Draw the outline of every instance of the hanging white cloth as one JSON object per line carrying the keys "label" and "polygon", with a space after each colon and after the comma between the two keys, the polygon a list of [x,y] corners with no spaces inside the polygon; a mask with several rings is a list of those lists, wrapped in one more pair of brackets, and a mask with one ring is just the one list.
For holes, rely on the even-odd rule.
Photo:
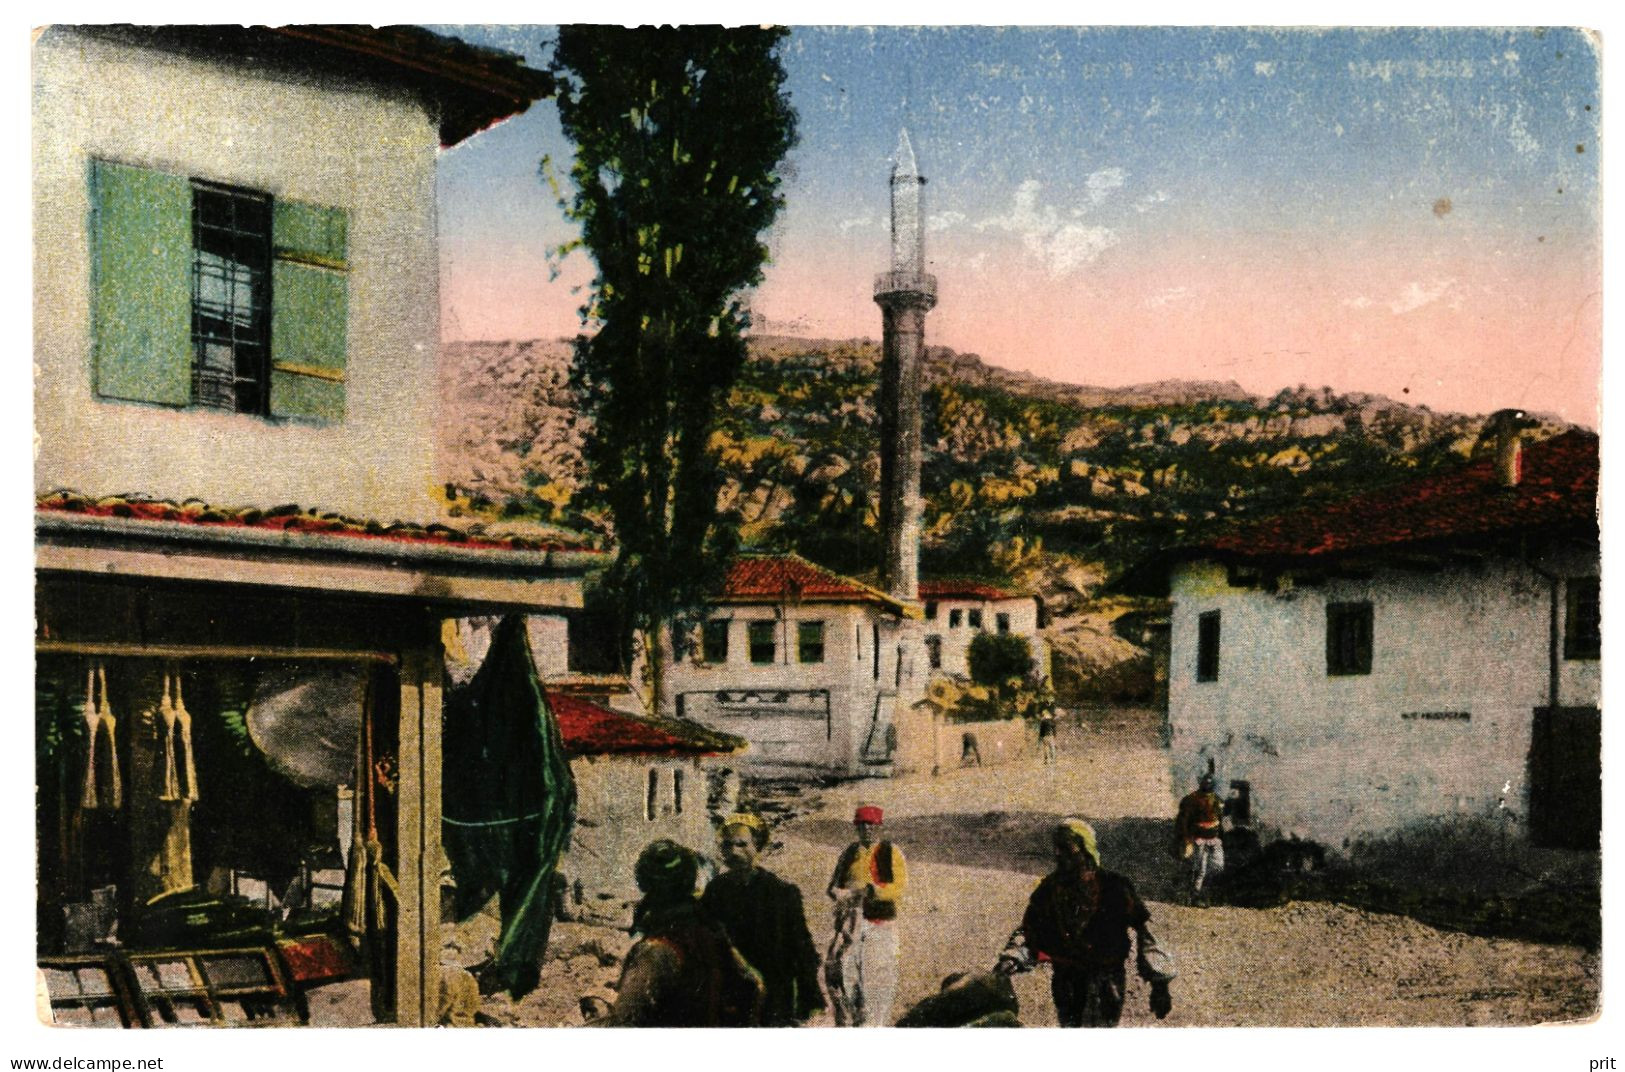
{"label": "hanging white cloth", "polygon": [[[86,725],[87,759],[81,806],[87,810],[105,808],[117,810],[122,804],[122,797],[116,737],[116,720],[107,696],[105,665],[92,661],[87,676],[87,694],[83,710]],[[108,774],[104,785],[98,775],[98,757],[101,753],[104,738]]]}
{"label": "hanging white cloth", "polygon": [[163,785],[158,799],[168,801],[194,801],[198,799],[196,774],[191,732],[191,717],[184,705],[181,689],[181,676],[178,670],[166,670],[163,677],[163,690],[159,708],[160,732],[160,747],[163,757]]}

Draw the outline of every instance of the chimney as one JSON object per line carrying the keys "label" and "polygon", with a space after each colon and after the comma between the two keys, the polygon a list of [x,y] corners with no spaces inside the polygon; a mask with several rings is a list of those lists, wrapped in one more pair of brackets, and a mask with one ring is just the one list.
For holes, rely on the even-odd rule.
{"label": "chimney", "polygon": [[1522,431],[1534,425],[1523,410],[1515,409],[1502,409],[1486,420],[1484,434],[1493,434],[1495,442],[1495,469],[1499,485],[1504,488],[1515,488],[1520,484],[1522,475]]}

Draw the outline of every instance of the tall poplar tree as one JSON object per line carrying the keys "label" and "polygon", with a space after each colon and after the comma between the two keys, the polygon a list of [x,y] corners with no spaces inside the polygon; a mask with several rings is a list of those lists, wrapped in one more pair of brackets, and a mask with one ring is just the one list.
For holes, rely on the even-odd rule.
{"label": "tall poplar tree", "polygon": [[661,633],[669,625],[674,641],[686,636],[725,560],[737,546],[737,522],[716,507],[723,478],[711,440],[719,411],[745,360],[743,291],[759,282],[768,252],[762,238],[782,207],[781,165],[797,134],[778,48],[788,31],[775,29],[562,27],[552,63],[563,130],[575,145],[571,193],[560,199],[598,268],[575,347],[572,380],[580,405],[595,425],[584,450],[591,478],[612,516],[619,555],[603,579],[627,655],[635,635],[644,642],[656,708],[665,699]]}

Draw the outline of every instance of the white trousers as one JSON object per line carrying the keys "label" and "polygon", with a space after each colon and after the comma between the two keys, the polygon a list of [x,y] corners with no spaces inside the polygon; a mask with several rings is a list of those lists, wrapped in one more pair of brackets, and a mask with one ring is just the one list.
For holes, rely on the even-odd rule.
{"label": "white trousers", "polygon": [[849,1026],[887,1026],[897,986],[899,949],[898,925],[896,921],[870,921],[859,918],[852,940],[841,956],[842,984],[839,994],[833,996],[840,1006],[838,1018]]}
{"label": "white trousers", "polygon": [[1205,885],[1215,878],[1223,871],[1225,864],[1222,842],[1219,838],[1198,838],[1194,840],[1192,856],[1188,860],[1191,890],[1195,894],[1200,894]]}

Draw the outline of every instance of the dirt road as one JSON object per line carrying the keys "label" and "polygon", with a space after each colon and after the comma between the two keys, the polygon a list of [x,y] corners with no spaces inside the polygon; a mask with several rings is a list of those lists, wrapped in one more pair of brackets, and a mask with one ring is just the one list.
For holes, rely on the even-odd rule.
{"label": "dirt road", "polygon": [[[1305,901],[1274,909],[1194,908],[1172,904],[1176,867],[1163,850],[1175,795],[1168,783],[1165,756],[1145,734],[1109,729],[1070,735],[1060,765],[1046,768],[1035,761],[915,779],[848,784],[779,796],[796,816],[780,825],[765,865],[802,888],[815,941],[822,949],[831,931],[824,892],[835,857],[850,838],[849,816],[859,800],[878,803],[887,811],[886,834],[907,856],[908,888],[900,921],[903,958],[895,1015],[936,989],[950,972],[988,969],[1019,918],[1033,884],[1049,867],[1047,832],[1062,816],[1081,815],[1096,825],[1105,866],[1128,872],[1151,907],[1157,937],[1177,955],[1180,971],[1168,1026],[1503,1025],[1588,1019],[1597,1007],[1599,958],[1580,949],[1443,932],[1406,918]],[[486,1014],[499,1022],[559,1026],[581,1023],[575,998],[614,979],[629,938],[606,929],[568,923],[557,930],[539,992],[517,1006],[488,1001]],[[1024,1025],[1055,1024],[1043,969],[1016,980]],[[1147,988],[1131,974],[1125,1025],[1150,1024]]]}

